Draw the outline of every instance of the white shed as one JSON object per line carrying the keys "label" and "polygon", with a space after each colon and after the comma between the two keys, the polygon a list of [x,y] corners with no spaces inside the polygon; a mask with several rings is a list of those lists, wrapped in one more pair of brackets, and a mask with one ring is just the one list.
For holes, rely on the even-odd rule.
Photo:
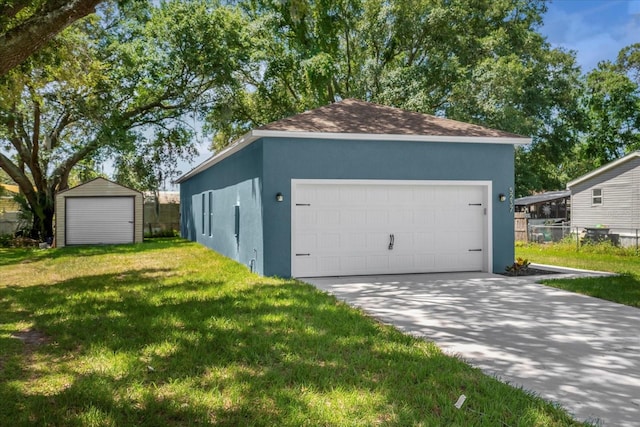
{"label": "white shed", "polygon": [[56,196],[56,246],[61,247],[72,245],[111,244],[134,243],[143,242],[143,196],[141,192],[128,188],[103,178],[97,178],[88,182],[67,190],[59,192]]}

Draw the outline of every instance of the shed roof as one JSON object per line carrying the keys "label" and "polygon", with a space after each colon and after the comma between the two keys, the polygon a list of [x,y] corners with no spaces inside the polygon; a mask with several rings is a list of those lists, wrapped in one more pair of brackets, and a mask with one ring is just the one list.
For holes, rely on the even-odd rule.
{"label": "shed roof", "polygon": [[379,140],[458,143],[479,143],[525,145],[531,142],[530,138],[481,126],[362,101],[354,99],[348,99],[324,106],[267,124],[251,131],[225,149],[219,152],[179,178],[176,182],[180,183],[192,176],[210,167],[262,137],[285,137],[350,140]]}
{"label": "shed roof", "polygon": [[[102,177],[97,177],[86,182],[70,188],[63,190],[59,191],[57,194],[65,193],[70,191],[74,191],[82,187],[91,187],[95,185],[106,184],[110,187],[120,187],[129,191],[133,193],[138,193],[142,196],[142,192],[122,185]],[[101,190],[104,188],[102,186]]]}
{"label": "shed roof", "polygon": [[515,199],[514,205],[519,206],[525,206],[533,204],[555,200],[570,197],[571,193],[569,190],[562,190],[556,191],[547,192]]}
{"label": "shed roof", "polygon": [[569,189],[574,186],[614,168],[631,160],[640,157],[640,151],[635,151],[623,157],[608,163],[594,170],[571,181],[567,183],[567,188]]}

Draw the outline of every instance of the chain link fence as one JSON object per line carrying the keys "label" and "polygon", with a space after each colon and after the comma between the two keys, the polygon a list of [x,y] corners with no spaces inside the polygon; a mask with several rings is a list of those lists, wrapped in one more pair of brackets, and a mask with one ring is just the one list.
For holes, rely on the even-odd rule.
{"label": "chain link fence", "polygon": [[528,225],[528,241],[533,243],[574,242],[578,251],[583,245],[589,245],[601,243],[606,243],[617,247],[635,249],[637,255],[640,251],[640,229],[628,228],[609,228],[604,226],[590,227],[573,227],[568,224],[560,224],[558,225]]}

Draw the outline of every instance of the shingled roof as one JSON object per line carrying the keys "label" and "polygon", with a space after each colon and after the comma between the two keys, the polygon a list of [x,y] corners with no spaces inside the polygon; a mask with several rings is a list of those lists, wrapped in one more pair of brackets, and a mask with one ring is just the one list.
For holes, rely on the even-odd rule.
{"label": "shingled roof", "polygon": [[353,99],[348,99],[308,111],[261,126],[258,130],[297,132],[341,133],[350,134],[447,136],[505,138],[523,138],[522,136],[476,125],[381,105]]}
{"label": "shingled roof", "polygon": [[354,99],[348,99],[311,110],[264,125],[249,132],[225,149],[217,153],[176,180],[177,184],[210,167],[260,138],[271,137],[286,137],[347,140],[369,140],[430,142],[449,143],[478,143],[523,145],[531,142],[530,138],[511,133],[492,129],[476,125],[362,101]]}

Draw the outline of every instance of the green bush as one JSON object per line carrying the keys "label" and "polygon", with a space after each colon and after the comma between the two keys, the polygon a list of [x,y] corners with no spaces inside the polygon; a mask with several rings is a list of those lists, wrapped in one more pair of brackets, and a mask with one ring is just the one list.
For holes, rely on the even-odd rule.
{"label": "green bush", "polygon": [[145,232],[144,235],[145,238],[159,238],[176,237],[180,237],[180,233],[178,230],[170,229],[168,230],[160,230],[152,232]]}

